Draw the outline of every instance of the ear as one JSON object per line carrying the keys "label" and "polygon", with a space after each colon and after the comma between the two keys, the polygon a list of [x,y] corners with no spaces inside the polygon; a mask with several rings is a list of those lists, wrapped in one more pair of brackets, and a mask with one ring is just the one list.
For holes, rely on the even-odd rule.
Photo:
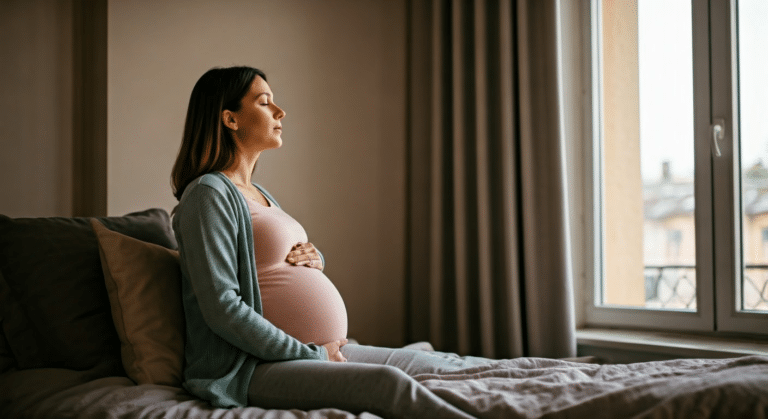
{"label": "ear", "polygon": [[234,113],[232,111],[228,110],[223,110],[222,113],[221,117],[222,119],[222,123],[228,128],[232,130],[237,131],[238,128]]}

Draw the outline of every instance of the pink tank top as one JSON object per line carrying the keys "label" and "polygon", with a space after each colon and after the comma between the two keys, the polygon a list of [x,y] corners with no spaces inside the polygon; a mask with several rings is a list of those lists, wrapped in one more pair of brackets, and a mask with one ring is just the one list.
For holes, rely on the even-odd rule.
{"label": "pink tank top", "polygon": [[298,222],[270,201],[270,207],[266,207],[246,197],[252,219],[256,266],[263,309],[263,316],[277,327],[304,343],[314,343],[320,345],[347,337],[347,314],[343,299],[334,285],[318,268],[291,265],[285,260],[293,245],[299,242],[306,243],[308,239],[305,230]]}

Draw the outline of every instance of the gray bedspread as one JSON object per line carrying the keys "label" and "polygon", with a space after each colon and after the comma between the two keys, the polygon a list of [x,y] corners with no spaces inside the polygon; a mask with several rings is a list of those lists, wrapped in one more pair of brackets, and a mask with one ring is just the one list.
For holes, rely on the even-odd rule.
{"label": "gray bedspread", "polygon": [[[451,403],[477,417],[492,418],[768,418],[768,357],[753,356],[724,360],[691,359],[620,365],[597,365],[539,358],[522,358],[498,361],[485,366],[462,370],[439,376],[421,375],[414,377],[422,384]],[[178,388],[155,385],[134,385],[128,378],[118,377],[91,379],[86,372],[50,369],[10,372],[0,376],[0,418],[195,418],[374,418],[378,416],[365,413],[358,415],[334,409],[325,409],[307,412],[296,410],[266,410],[255,407],[232,409],[215,409]]]}
{"label": "gray bedspread", "polygon": [[415,378],[440,396],[458,407],[478,417],[501,418],[768,418],[768,357],[743,357],[734,359],[718,360],[689,359],[620,365],[606,365],[586,364],[539,358],[523,358],[495,362],[489,365],[438,377],[425,374]]}

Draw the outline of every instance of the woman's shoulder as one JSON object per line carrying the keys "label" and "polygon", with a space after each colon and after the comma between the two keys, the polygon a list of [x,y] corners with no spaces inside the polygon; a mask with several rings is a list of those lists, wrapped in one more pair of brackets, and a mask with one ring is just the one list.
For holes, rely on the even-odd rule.
{"label": "woman's shoulder", "polygon": [[229,183],[224,175],[219,172],[210,172],[202,175],[190,182],[187,188],[193,188],[191,189],[202,187],[213,188],[213,189],[224,193],[229,192],[230,188]]}
{"label": "woman's shoulder", "polygon": [[219,172],[211,172],[200,176],[189,182],[184,191],[180,200],[180,204],[190,199],[187,197],[194,196],[197,200],[202,196],[216,196],[228,198],[233,197],[236,192],[236,188],[231,184],[224,175]]}
{"label": "woman's shoulder", "polygon": [[213,208],[223,206],[232,208],[237,205],[238,199],[236,189],[228,182],[223,174],[216,172],[202,175],[190,182],[185,189],[177,207],[177,213],[182,212],[183,209],[188,209],[194,212],[198,212],[205,208]]}

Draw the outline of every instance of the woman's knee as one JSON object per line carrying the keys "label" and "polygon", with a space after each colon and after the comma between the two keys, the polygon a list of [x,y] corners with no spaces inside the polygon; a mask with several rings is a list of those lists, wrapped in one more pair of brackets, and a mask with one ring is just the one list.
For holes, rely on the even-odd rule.
{"label": "woman's knee", "polygon": [[395,398],[401,397],[414,391],[414,387],[419,385],[411,377],[401,370],[395,367],[387,365],[372,365],[367,374],[370,381],[376,383],[377,391]]}
{"label": "woman's knee", "polygon": [[378,379],[385,381],[410,381],[411,379],[405,372],[398,368],[393,366],[387,365],[372,365],[371,368],[372,372],[370,373]]}

